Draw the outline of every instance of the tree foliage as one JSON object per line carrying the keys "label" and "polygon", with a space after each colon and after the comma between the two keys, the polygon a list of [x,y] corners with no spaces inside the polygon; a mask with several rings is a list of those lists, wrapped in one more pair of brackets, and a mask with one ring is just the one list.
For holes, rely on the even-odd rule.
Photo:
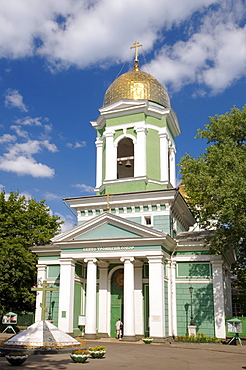
{"label": "tree foliage", "polygon": [[20,196],[18,192],[11,192],[8,198],[3,190],[0,194],[0,314],[11,310],[16,312],[32,310],[35,299],[35,295],[30,290],[36,280],[36,256],[30,251],[30,247],[34,245],[41,245],[49,243],[50,239],[58,233],[60,226],[59,217],[51,216],[49,208],[46,205],[44,200],[37,202],[33,199],[26,199],[25,196]]}
{"label": "tree foliage", "polygon": [[210,123],[206,125],[204,130],[199,129],[196,138],[202,139],[206,139],[208,146],[205,153],[201,155],[196,159],[188,154],[181,158],[180,167],[180,172],[182,175],[182,182],[186,195],[186,199],[198,222],[201,227],[207,229],[212,229],[216,228],[209,241],[210,245],[214,252],[220,253],[234,247],[240,258],[241,270],[244,263],[246,254],[245,249],[246,242],[245,238],[246,222],[246,104],[242,110],[234,107],[228,112],[223,115],[217,115],[214,117],[209,117]]}

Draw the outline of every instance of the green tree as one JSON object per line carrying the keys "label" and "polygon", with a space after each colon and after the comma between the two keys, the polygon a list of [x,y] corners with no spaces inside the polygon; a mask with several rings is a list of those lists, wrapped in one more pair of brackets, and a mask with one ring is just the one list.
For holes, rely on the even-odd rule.
{"label": "green tree", "polygon": [[0,315],[7,311],[11,310],[16,312],[33,310],[35,295],[30,290],[36,281],[36,265],[37,259],[35,255],[30,251],[30,247],[34,245],[41,245],[49,243],[50,239],[58,233],[60,228],[61,223],[58,217],[50,215],[50,211],[44,200],[37,202],[33,199],[26,199],[25,196],[20,196],[18,192],[11,192],[8,198],[3,190],[0,194]]}
{"label": "green tree", "polygon": [[234,248],[238,256],[237,272],[246,278],[245,268],[246,246],[245,232],[246,228],[246,104],[242,110],[234,107],[228,112],[223,115],[217,115],[214,117],[209,117],[210,123],[206,125],[204,130],[198,130],[198,134],[196,138],[203,139],[207,139],[208,146],[205,153],[200,155],[197,159],[187,154],[182,158],[179,166],[187,201],[197,220],[201,228],[210,229],[216,229],[208,241],[211,247],[214,252],[220,253],[230,248]]}

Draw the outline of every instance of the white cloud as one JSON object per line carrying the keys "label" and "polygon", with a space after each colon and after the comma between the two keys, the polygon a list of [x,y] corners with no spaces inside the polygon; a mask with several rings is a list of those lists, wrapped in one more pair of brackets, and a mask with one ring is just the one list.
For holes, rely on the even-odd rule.
{"label": "white cloud", "polygon": [[[243,10],[240,6],[241,2],[236,0],[235,4],[234,13],[231,13],[229,5],[212,12],[208,12],[203,18],[202,24],[198,32],[194,33],[186,42],[182,41],[177,42],[171,47],[165,47],[161,50],[153,61],[148,66],[148,70],[161,82],[169,86],[175,91],[179,90],[185,85],[192,83],[197,83],[210,89],[212,93],[217,93],[225,89],[229,86],[236,80],[246,75],[246,27],[240,27],[240,13],[243,14]],[[204,94],[204,89],[199,89],[200,93]]]}
{"label": "white cloud", "polygon": [[16,141],[16,137],[15,135],[5,134],[1,136],[0,139],[0,143],[7,143]]}
{"label": "white cloud", "polygon": [[90,186],[83,184],[77,184],[72,186],[75,187],[79,189],[83,192],[94,193],[94,188]]}
{"label": "white cloud", "polygon": [[42,126],[41,117],[31,118],[30,116],[26,116],[26,117],[18,119],[15,121],[18,125],[22,125],[35,126]]}
{"label": "white cloud", "polygon": [[33,155],[39,153],[44,148],[52,152],[58,151],[55,145],[50,143],[46,140],[42,141],[34,140],[29,140],[24,143],[17,143],[10,145],[7,152],[3,154],[0,158],[0,170],[11,172],[15,173],[19,175],[30,175],[34,177],[47,177],[49,178],[54,176],[55,171],[51,168],[44,164],[38,162],[34,159]]}
{"label": "white cloud", "polygon": [[65,221],[64,222],[61,226],[61,232],[64,232],[71,229],[72,228],[76,226],[76,220],[75,216],[69,215],[65,215],[65,216],[60,213],[55,213],[55,217],[56,216],[60,217],[61,221]]}
{"label": "white cloud", "polygon": [[[133,54],[129,49],[130,43],[138,40],[144,43],[144,52],[153,51],[157,40],[162,40],[169,30],[175,31],[175,27],[185,24],[187,33],[182,35],[184,41],[174,42],[160,50],[149,65],[150,72],[162,82],[167,84],[174,90],[179,90],[186,84],[198,83],[216,93],[226,88],[235,81],[246,74],[245,60],[246,46],[244,22],[245,12],[243,0],[161,0],[119,0],[115,1],[109,0],[36,0],[32,2],[28,0],[0,0],[0,57],[11,58],[18,58],[29,57],[38,55],[44,57],[54,69],[67,68],[72,65],[82,68],[87,68],[94,64],[103,66],[131,59]],[[8,106],[15,106],[25,111],[27,106],[19,99],[22,95],[14,95],[16,101],[7,101]]]}
{"label": "white cloud", "polygon": [[48,192],[46,192],[44,196],[46,200],[61,200],[62,197],[56,194]]}
{"label": "white cloud", "polygon": [[28,132],[21,129],[21,126],[13,125],[9,127],[14,130],[15,130],[16,134],[20,137],[28,137]]}
{"label": "white cloud", "polygon": [[12,89],[10,88],[6,90],[5,97],[5,106],[8,107],[12,108],[12,107],[20,109],[22,111],[27,112],[28,110],[26,106],[23,101],[23,97],[19,92],[18,90]]}
{"label": "white cloud", "polygon": [[86,145],[86,141],[77,141],[73,144],[71,143],[67,143],[66,146],[70,148],[75,149],[83,147],[87,146]]}
{"label": "white cloud", "polygon": [[0,170],[2,170],[8,172],[13,172],[17,174],[18,175],[30,175],[33,177],[53,177],[54,173],[54,169],[51,168],[43,164],[39,163],[38,163],[33,159],[35,158],[30,158],[23,156],[16,157],[15,159],[10,159],[3,156],[0,160]]}

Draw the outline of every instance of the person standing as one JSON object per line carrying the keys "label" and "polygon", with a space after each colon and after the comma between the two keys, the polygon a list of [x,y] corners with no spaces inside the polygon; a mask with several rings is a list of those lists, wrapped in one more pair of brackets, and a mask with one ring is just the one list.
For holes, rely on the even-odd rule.
{"label": "person standing", "polygon": [[119,318],[115,325],[116,327],[116,338],[120,340],[122,339],[122,334],[123,324],[120,318]]}

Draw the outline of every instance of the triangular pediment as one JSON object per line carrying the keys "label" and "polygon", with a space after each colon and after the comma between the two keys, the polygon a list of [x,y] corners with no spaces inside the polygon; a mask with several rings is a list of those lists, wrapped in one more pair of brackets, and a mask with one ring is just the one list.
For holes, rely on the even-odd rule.
{"label": "triangular pediment", "polygon": [[65,232],[58,235],[52,239],[52,242],[62,242],[90,240],[115,239],[150,238],[164,238],[167,236],[164,232],[154,229],[148,227],[127,219],[108,213],[103,213],[102,215],[96,216],[88,221],[81,224]]}

